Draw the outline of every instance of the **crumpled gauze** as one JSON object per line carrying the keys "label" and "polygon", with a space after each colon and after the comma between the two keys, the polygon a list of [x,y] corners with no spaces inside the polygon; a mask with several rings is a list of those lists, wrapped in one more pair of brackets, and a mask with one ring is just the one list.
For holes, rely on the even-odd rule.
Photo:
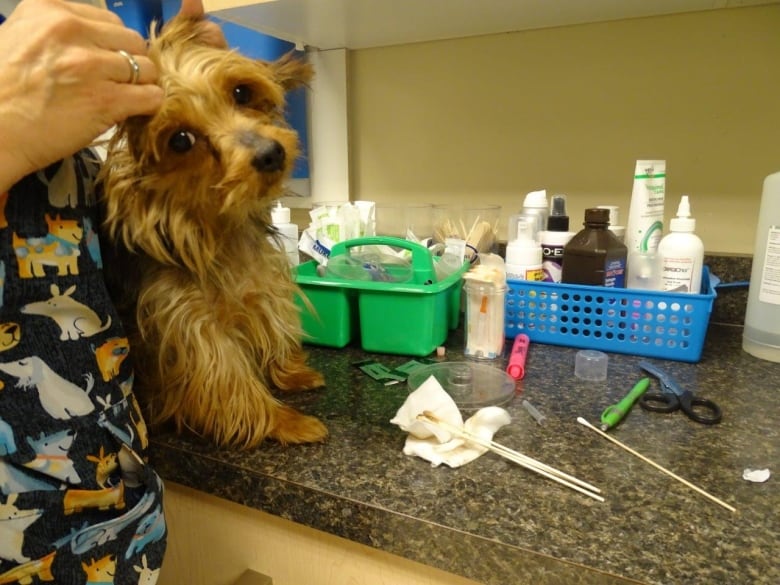
{"label": "crumpled gauze", "polygon": [[502,408],[493,406],[481,409],[463,423],[461,413],[452,399],[432,375],[428,380],[410,394],[391,422],[410,433],[406,440],[403,452],[407,455],[420,457],[430,462],[434,466],[445,464],[453,468],[465,465],[485,453],[489,449],[457,437],[433,424],[417,419],[418,415],[426,411],[431,412],[439,419],[489,442],[497,430],[511,422],[510,414]]}
{"label": "crumpled gauze", "polygon": [[452,398],[442,387],[435,376],[431,376],[411,393],[390,422],[397,425],[403,430],[420,439],[435,437],[438,443],[445,443],[452,438],[450,433],[436,426],[427,424],[417,419],[418,415],[426,411],[433,413],[437,418],[458,428],[463,428],[463,420],[460,411]]}
{"label": "crumpled gauze", "polygon": [[769,469],[752,469],[748,468],[743,471],[742,476],[744,480],[749,481],[756,483],[762,483],[766,481],[770,478],[771,474]]}

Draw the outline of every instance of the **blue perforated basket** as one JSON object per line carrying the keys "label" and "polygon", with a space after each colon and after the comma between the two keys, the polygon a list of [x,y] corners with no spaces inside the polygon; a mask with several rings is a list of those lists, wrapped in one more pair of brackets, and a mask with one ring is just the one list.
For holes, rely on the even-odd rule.
{"label": "blue perforated basket", "polygon": [[711,284],[708,268],[704,266],[701,294],[662,292],[515,280],[509,280],[505,308],[505,336],[510,339],[523,332],[534,342],[660,358],[678,361],[697,362],[701,356],[713,302],[716,296]]}

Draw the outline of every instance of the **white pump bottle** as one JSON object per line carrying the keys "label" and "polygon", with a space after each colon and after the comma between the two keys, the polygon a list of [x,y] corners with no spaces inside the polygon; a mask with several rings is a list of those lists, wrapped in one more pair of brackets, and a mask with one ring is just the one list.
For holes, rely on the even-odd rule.
{"label": "white pump bottle", "polygon": [[694,232],[696,223],[691,214],[688,195],[683,195],[679,204],[676,217],[670,220],[670,233],[663,237],[658,247],[658,253],[661,258],[661,276],[662,288],[667,291],[671,290],[696,294],[700,294],[704,248],[702,241]]}

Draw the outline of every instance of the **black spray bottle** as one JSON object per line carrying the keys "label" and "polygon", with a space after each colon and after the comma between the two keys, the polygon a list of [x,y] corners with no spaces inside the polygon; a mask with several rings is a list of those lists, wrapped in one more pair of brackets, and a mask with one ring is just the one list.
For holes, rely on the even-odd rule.
{"label": "black spray bottle", "polygon": [[543,281],[548,282],[561,282],[562,273],[564,247],[575,234],[569,230],[569,217],[566,210],[566,195],[556,194],[551,198],[551,207],[545,231],[540,232],[539,238],[542,249],[542,259]]}

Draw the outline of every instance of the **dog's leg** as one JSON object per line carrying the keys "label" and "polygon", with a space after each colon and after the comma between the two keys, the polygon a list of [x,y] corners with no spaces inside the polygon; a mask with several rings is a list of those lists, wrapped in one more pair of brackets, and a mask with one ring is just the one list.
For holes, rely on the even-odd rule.
{"label": "dog's leg", "polygon": [[301,350],[297,350],[288,360],[283,363],[274,363],[269,366],[269,375],[274,386],[280,390],[291,391],[307,390],[321,387],[326,384],[322,375],[306,365],[306,354]]}
{"label": "dog's leg", "polygon": [[[142,333],[147,340],[155,340],[150,345],[160,350],[149,355],[156,362],[148,365],[152,372],[159,372],[159,387],[151,405],[155,423],[173,419],[179,429],[189,428],[197,433],[210,437],[220,446],[251,447],[257,445],[267,436],[285,444],[323,441],[327,435],[326,427],[316,418],[305,415],[278,401],[266,385],[275,382],[264,374],[254,351],[247,350],[252,345],[234,328],[227,327],[216,318],[213,305],[194,295],[186,302],[171,302],[170,286],[166,295],[153,295],[157,302],[142,313],[149,316],[142,324]],[[298,368],[285,370],[286,380],[293,382],[297,375],[302,383],[322,385],[322,377],[302,364],[302,353],[299,361],[289,360]]]}

